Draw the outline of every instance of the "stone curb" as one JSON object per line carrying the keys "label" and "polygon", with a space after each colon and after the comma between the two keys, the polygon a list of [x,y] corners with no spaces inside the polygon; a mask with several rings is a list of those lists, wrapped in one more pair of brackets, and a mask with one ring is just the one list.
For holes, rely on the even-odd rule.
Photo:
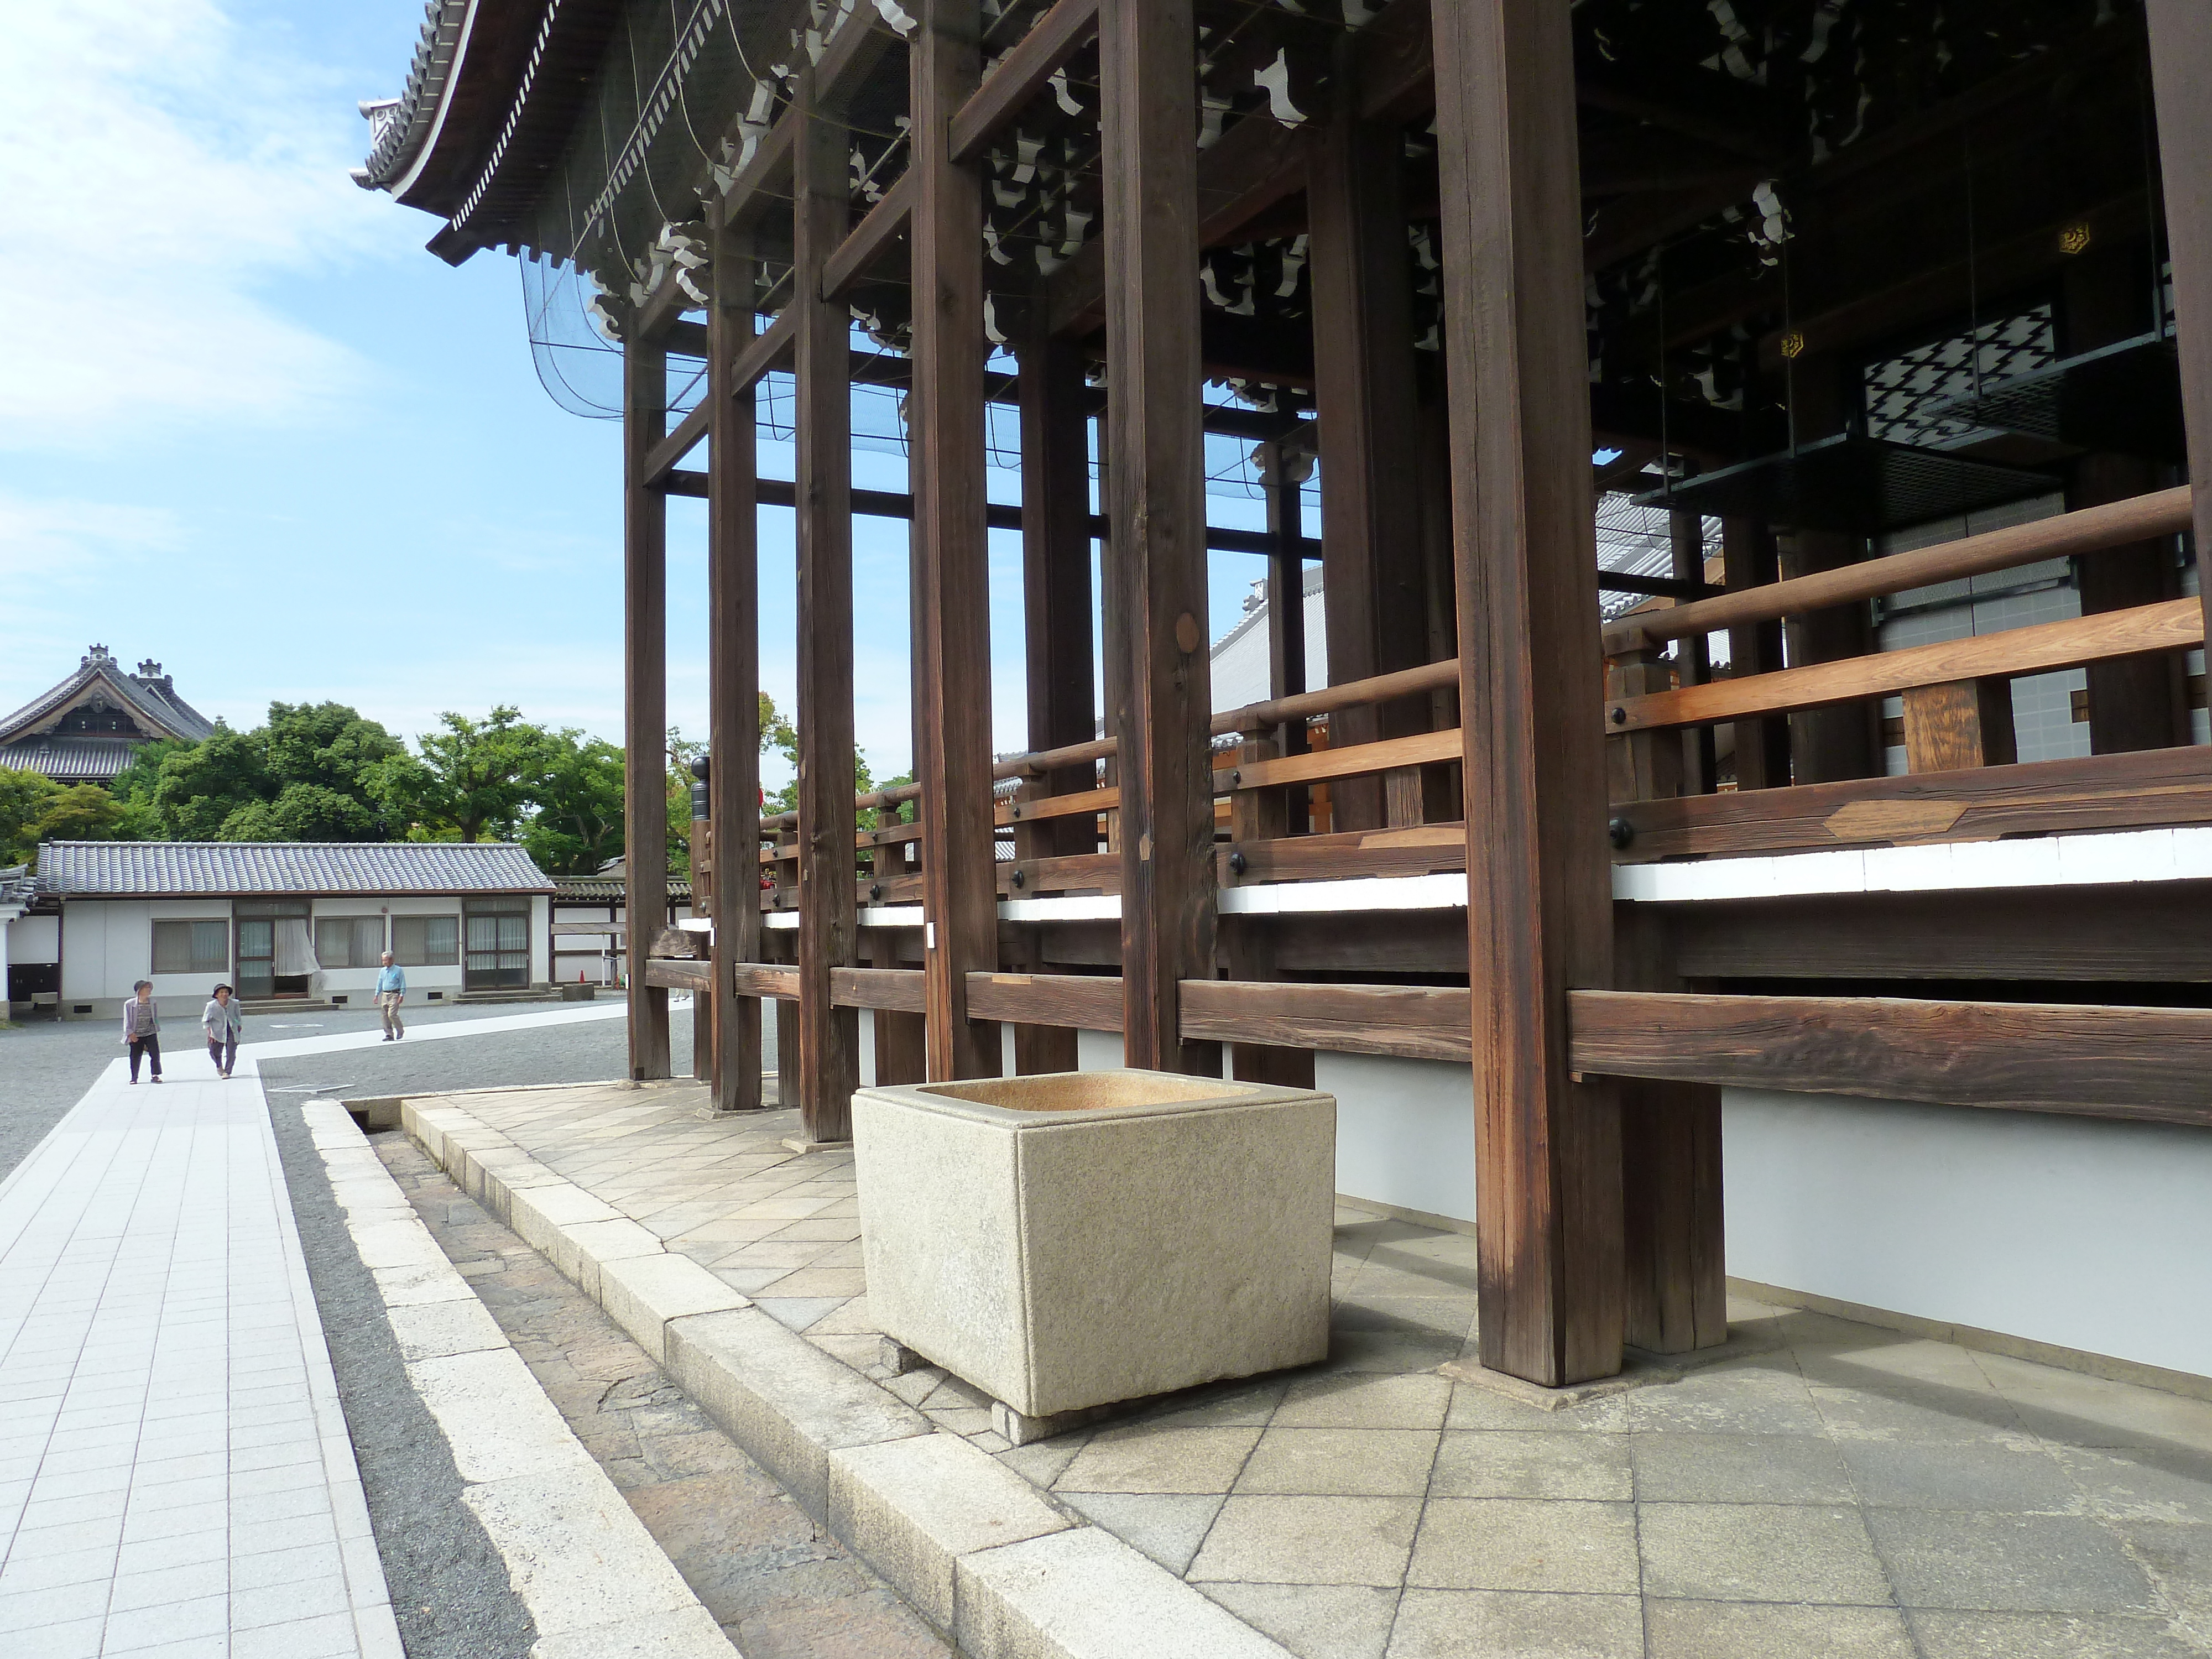
{"label": "stone curb", "polygon": [[[447,1258],[349,1114],[335,1101],[308,1101],[303,1115],[363,1264],[369,1268],[399,1346],[407,1378],[445,1437],[464,1484],[460,1497],[490,1536],[538,1632],[531,1659],[622,1656],[641,1659],[730,1659],[733,1647],[605,1474],[574,1434],[469,1284]],[[497,1164],[498,1148],[482,1147]],[[489,1188],[489,1164],[478,1175]]]}
{"label": "stone curb", "polygon": [[[970,1659],[1292,1659],[1285,1650],[1144,1555],[1069,1510],[966,1439],[939,1430],[915,1407],[762,1310],[580,1188],[565,1181],[442,1096],[403,1098],[399,1125],[456,1181],[605,1308],[731,1437],[783,1486],[798,1504],[873,1568]],[[671,1264],[678,1261],[714,1283],[714,1293]]]}

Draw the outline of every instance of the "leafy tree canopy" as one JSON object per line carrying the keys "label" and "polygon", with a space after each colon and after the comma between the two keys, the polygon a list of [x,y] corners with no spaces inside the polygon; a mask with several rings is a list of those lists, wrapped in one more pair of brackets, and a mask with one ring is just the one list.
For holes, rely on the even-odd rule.
{"label": "leafy tree canopy", "polygon": [[410,839],[513,840],[544,783],[551,738],[544,727],[526,722],[512,706],[498,705],[482,722],[450,710],[440,715],[441,730],[417,735],[417,755],[399,754],[380,760],[368,770],[368,791],[392,817],[406,823]]}

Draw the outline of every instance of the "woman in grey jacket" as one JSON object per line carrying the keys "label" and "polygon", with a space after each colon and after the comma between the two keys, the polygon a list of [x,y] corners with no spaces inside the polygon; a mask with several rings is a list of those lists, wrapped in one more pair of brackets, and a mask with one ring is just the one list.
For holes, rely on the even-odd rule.
{"label": "woman in grey jacket", "polygon": [[242,1010],[237,1006],[234,988],[227,984],[217,984],[203,1012],[203,1024],[207,1039],[210,1055],[220,1078],[228,1079],[231,1074],[242,1025]]}
{"label": "woman in grey jacket", "polygon": [[143,979],[134,983],[132,998],[124,1004],[122,1042],[127,1046],[131,1084],[138,1083],[142,1055],[150,1061],[152,1084],[162,1082],[161,1054],[158,1037],[159,1020],[158,1006],[152,999],[150,981]]}

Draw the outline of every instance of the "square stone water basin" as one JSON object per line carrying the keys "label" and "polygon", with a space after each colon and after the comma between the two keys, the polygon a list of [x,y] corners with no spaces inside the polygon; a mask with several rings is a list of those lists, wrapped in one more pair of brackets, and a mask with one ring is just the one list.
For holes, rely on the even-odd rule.
{"label": "square stone water basin", "polygon": [[1024,1415],[1038,1418],[1321,1360],[1328,1355],[1336,1102],[1324,1093],[1143,1071],[1120,1070],[864,1089],[854,1097],[854,1131],[870,1311],[881,1331]]}

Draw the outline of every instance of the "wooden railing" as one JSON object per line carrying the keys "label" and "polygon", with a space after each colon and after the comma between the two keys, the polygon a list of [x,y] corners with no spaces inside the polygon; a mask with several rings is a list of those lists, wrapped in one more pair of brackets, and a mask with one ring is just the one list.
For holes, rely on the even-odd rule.
{"label": "wooden railing", "polygon": [[[2188,598],[1854,658],[1681,685],[1660,651],[1667,642],[2066,556],[2086,556],[2186,529],[2190,493],[2174,489],[1853,565],[1616,618],[1601,629],[1608,673],[1599,714],[1610,740],[1616,856],[1628,860],[2212,819],[2212,770],[2206,750],[2181,749],[2019,765],[2013,761],[2008,681],[2014,677],[2198,646],[2204,639],[2200,602]],[[1462,737],[1456,728],[1283,754],[1282,738],[1337,714],[1457,688],[1459,663],[1449,660],[1225,711],[1212,718],[1212,733],[1245,740],[1213,756],[1224,828],[1218,874],[1222,886],[1463,870],[1464,823],[1423,805],[1425,768],[1455,781]],[[1900,695],[1911,775],[1693,795],[1680,793],[1680,732]],[[1107,779],[1119,745],[1109,737],[1002,759],[993,776],[1024,786],[996,805],[993,823],[1001,833],[1072,818],[1093,822],[1092,850],[1000,860],[1001,897],[1119,891],[1114,820],[1121,796]],[[920,897],[921,828],[898,817],[921,790],[908,784],[855,797],[855,809],[877,818],[854,833],[859,897],[866,904],[910,903]],[[1320,787],[1378,775],[1389,781],[1387,822],[1371,830],[1337,830],[1310,806]],[[762,866],[778,875],[771,908],[795,903],[795,814],[764,817]],[[1091,787],[1051,790],[1072,773]]]}
{"label": "wooden railing", "polygon": [[[1811,574],[1622,617],[1606,626],[1608,764],[1617,855],[1632,860],[2174,823],[2212,817],[2212,751],[2189,747],[2018,764],[2009,681],[2018,677],[2195,647],[2205,639],[2201,601],[2185,598],[1905,648],[1683,684],[1659,651],[1665,641],[1757,624],[2063,557],[2090,557],[2189,528],[2190,491],[2178,488]],[[1681,732],[1894,696],[1900,697],[1908,775],[1700,794],[1685,793]],[[1737,725],[1739,754],[1749,732]]]}

